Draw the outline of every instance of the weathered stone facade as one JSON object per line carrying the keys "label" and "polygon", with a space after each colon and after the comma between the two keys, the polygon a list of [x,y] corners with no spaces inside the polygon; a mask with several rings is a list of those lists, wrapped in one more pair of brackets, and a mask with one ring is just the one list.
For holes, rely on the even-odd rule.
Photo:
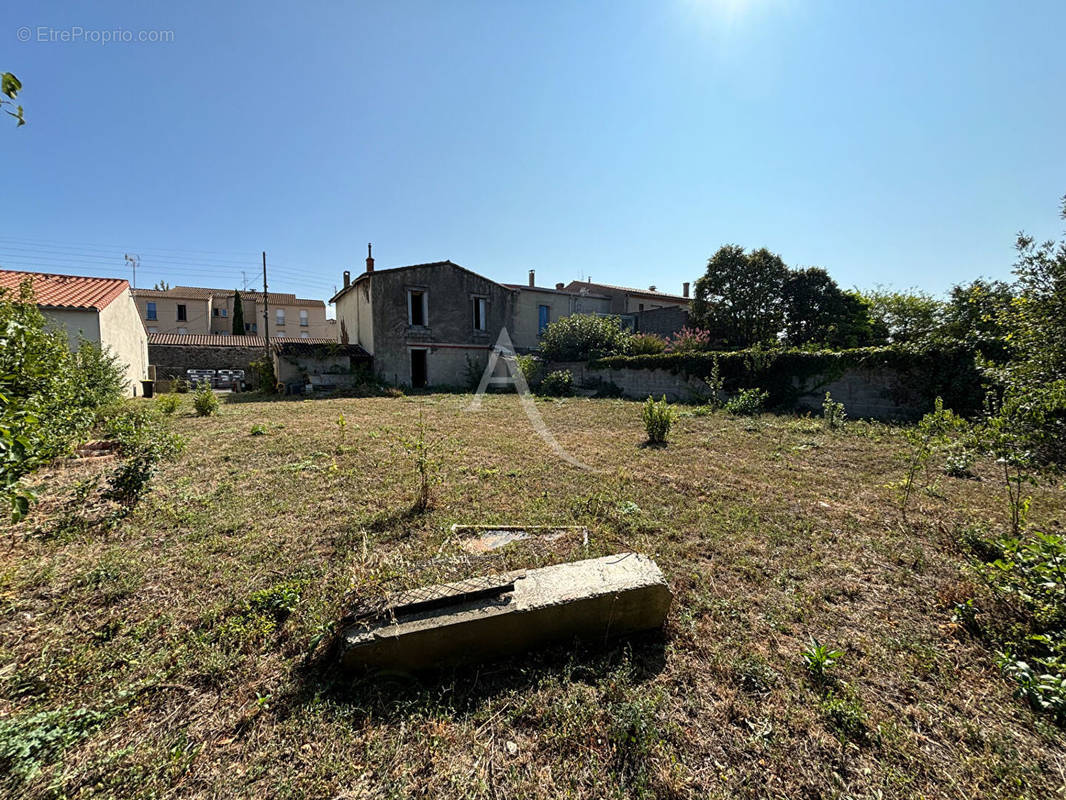
{"label": "weathered stone facade", "polygon": [[[342,341],[360,345],[374,356],[374,371],[384,380],[392,384],[414,386],[424,377],[424,386],[463,386],[471,371],[481,373],[501,330],[510,323],[514,312],[514,291],[451,262],[446,261],[427,264],[365,272],[333,298],[342,330]],[[425,372],[421,377],[414,371],[423,357]]]}
{"label": "weathered stone facade", "polygon": [[251,377],[251,361],[263,359],[265,352],[263,347],[179,345],[162,345],[149,343],[148,348],[149,363],[155,366],[157,379],[163,380],[184,377],[187,369],[242,369]]}

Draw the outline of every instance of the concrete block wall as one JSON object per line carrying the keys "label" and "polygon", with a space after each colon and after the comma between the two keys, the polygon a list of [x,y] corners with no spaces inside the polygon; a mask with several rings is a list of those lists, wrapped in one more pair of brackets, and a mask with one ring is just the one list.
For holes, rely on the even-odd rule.
{"label": "concrete block wall", "polygon": [[[820,413],[826,392],[830,392],[835,401],[844,403],[847,414],[853,418],[886,419],[915,418],[930,409],[920,407],[910,387],[906,386],[898,372],[890,369],[853,369],[832,380],[816,376],[804,382],[794,410]],[[649,396],[658,398],[664,395],[670,402],[700,402],[711,396],[711,390],[706,382],[696,377],[661,369],[593,369],[584,362],[556,362],[548,365],[548,371],[567,369],[572,373],[577,389],[593,389],[605,383],[612,383],[620,388],[624,397],[641,401]]]}
{"label": "concrete block wall", "polygon": [[644,400],[650,395],[657,399],[665,395],[669,402],[698,402],[710,396],[711,391],[706,382],[695,377],[660,369],[593,369],[584,362],[557,362],[548,365],[548,371],[568,369],[572,372],[575,387],[589,389],[612,383],[622,390],[623,396],[633,399]]}

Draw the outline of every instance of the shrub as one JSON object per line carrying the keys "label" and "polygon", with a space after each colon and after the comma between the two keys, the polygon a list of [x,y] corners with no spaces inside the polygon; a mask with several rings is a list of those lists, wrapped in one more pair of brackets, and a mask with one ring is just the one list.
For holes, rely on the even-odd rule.
{"label": "shrub", "polygon": [[533,355],[521,355],[517,357],[517,364],[530,390],[536,392],[539,388],[544,372],[544,366],[543,362]]}
{"label": "shrub", "polygon": [[601,317],[579,314],[561,318],[549,324],[543,332],[540,351],[545,359],[551,361],[577,361],[629,353],[632,336],[622,328],[618,317]]}
{"label": "shrub", "polygon": [[642,419],[646,431],[648,442],[655,444],[666,442],[676,413],[674,409],[668,404],[664,395],[658,402],[649,395],[642,408]]}
{"label": "shrub", "polygon": [[193,401],[194,408],[198,416],[210,416],[218,412],[219,400],[208,382],[204,381],[199,384],[194,394]]}
{"label": "shrub", "polygon": [[276,389],[277,383],[272,359],[265,358],[260,360],[252,361],[249,366],[255,378],[256,389],[261,392],[273,393]]}
{"label": "shrub", "polygon": [[250,432],[250,436],[261,436],[266,435],[266,429],[264,425],[257,423],[252,425]]}
{"label": "shrub", "polygon": [[26,281],[16,295],[0,289],[0,500],[17,522],[27,511],[33,495],[21,486],[21,478],[45,462],[68,452],[73,444],[87,434],[95,422],[97,409],[118,399],[126,380],[114,357],[91,343],[84,343],[75,354],[70,352],[65,333],[50,329],[35,302],[31,283]]}
{"label": "shrub", "polygon": [[755,416],[762,412],[769,393],[761,389],[754,388],[752,389],[743,389],[735,396],[725,403],[725,409],[731,414],[737,416]]}
{"label": "shrub", "polygon": [[162,394],[156,398],[155,405],[163,414],[170,415],[174,414],[181,404],[181,399],[175,391],[170,393]]}
{"label": "shrub", "polygon": [[650,355],[664,352],[667,348],[667,340],[660,336],[652,333],[643,333],[634,335],[630,338],[630,348],[629,352],[634,355]]}
{"label": "shrub", "polygon": [[128,510],[133,508],[144,494],[161,461],[174,457],[184,448],[184,439],[170,431],[162,417],[149,408],[126,405],[114,412],[105,422],[105,428],[109,435],[119,443],[123,460],[110,475],[104,497],[114,501]]}
{"label": "shrub", "polygon": [[667,349],[671,352],[683,353],[709,351],[711,347],[711,338],[709,332],[696,328],[690,328],[685,326],[669,340]]}
{"label": "shrub", "polygon": [[823,403],[823,418],[827,426],[832,430],[836,430],[843,429],[846,424],[846,411],[843,403],[837,402],[832,400],[830,392],[827,391]]}
{"label": "shrub", "polygon": [[173,391],[180,394],[185,394],[189,392],[190,386],[188,380],[181,378],[175,378],[173,384]]}
{"label": "shrub", "polygon": [[573,395],[573,377],[570,370],[558,370],[547,374],[540,383],[539,394],[543,395],[556,397],[569,396]]}
{"label": "shrub", "polygon": [[1050,713],[1060,722],[1066,722],[1066,577],[1063,566],[1066,562],[1066,538],[1059,535],[1035,532],[1017,536],[1004,536],[987,553],[992,562],[977,565],[977,569],[1000,601],[1007,618],[990,623],[990,633],[1000,646],[999,665],[1004,674],[1017,683],[1017,694],[1036,709]]}

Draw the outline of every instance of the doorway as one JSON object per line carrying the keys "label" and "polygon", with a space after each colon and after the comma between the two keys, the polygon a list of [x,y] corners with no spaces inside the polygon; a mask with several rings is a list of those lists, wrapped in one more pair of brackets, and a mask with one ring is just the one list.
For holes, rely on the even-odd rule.
{"label": "doorway", "polygon": [[427,351],[423,349],[410,350],[411,356],[411,382],[412,388],[424,388],[428,382],[427,359]]}

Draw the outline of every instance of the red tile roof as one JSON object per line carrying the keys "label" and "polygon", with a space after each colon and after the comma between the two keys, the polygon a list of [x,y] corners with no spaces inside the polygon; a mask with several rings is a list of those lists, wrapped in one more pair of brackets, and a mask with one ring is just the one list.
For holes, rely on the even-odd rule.
{"label": "red tile roof", "polygon": [[[193,334],[175,334],[149,333],[148,338],[148,345],[162,345],[227,347],[265,347],[264,337],[245,335]],[[271,342],[299,342],[309,344],[337,344],[336,340],[322,337],[303,338],[299,337],[273,337]]]}
{"label": "red tile roof", "polygon": [[10,290],[17,295],[21,283],[28,279],[32,281],[36,302],[40,307],[79,310],[102,310],[123,294],[130,287],[126,279],[105,278],[52,274],[10,270],[0,270],[0,288]]}

